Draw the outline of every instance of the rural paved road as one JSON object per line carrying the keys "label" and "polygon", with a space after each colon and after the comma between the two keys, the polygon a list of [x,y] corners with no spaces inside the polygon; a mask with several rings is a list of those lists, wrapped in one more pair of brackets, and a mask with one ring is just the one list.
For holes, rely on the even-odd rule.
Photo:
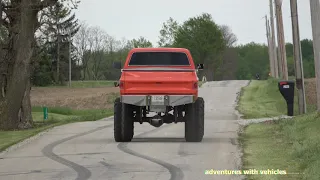
{"label": "rural paved road", "polygon": [[205,135],[202,143],[184,143],[184,123],[165,125],[159,128],[155,128],[146,123],[142,125],[137,124],[135,128],[135,136],[133,142],[127,143],[115,143],[113,139],[113,124],[112,119],[95,122],[86,122],[71,124],[55,128],[41,136],[18,148],[0,155],[0,180],[85,180],[89,179],[96,180],[125,180],[129,179],[142,180],[186,180],[239,179],[239,176],[223,175],[204,175],[205,170],[215,169],[222,170],[238,170],[240,161],[237,141],[238,119],[234,109],[236,102],[237,94],[243,86],[247,85],[249,81],[221,81],[219,82],[208,82],[200,90],[200,96],[205,98]]}

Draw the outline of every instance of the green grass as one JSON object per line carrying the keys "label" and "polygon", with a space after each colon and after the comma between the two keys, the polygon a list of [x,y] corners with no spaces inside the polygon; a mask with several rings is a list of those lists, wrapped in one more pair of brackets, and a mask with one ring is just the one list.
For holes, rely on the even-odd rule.
{"label": "green grass", "polygon": [[43,119],[43,113],[41,107],[33,107],[32,112],[33,117],[35,124],[35,128],[27,130],[15,131],[0,131],[0,152],[13,145],[39,133],[40,132],[53,127],[69,123],[85,121],[93,121],[101,119],[112,115],[114,111],[110,110],[74,110],[66,108],[48,108],[48,119],[46,120]]}
{"label": "green grass", "polygon": [[[277,169],[284,170],[289,174],[285,175],[248,175],[246,179],[253,180],[312,180],[316,180],[320,179],[320,135],[319,131],[320,123],[320,115],[313,111],[309,110],[310,113],[298,116],[291,120],[282,120],[269,123],[265,123],[253,124],[245,127],[243,133],[240,134],[240,141],[243,148],[243,170],[254,168],[258,170]],[[253,81],[248,87],[244,88],[240,100],[238,109],[247,117],[263,117],[284,114],[287,110],[283,99],[277,89],[277,81],[273,79],[265,81]]]}
{"label": "green grass", "polygon": [[[241,94],[239,105],[237,109],[243,116],[244,119],[258,118],[267,117],[272,117],[287,114],[287,106],[285,101],[278,89],[278,81],[274,79],[270,79],[266,80],[253,80],[249,86],[243,88]],[[298,111],[297,104],[297,97],[295,97],[294,114],[296,115]],[[297,94],[295,91],[295,95]]]}
{"label": "green grass", "polygon": [[[96,117],[102,117],[106,115],[107,114],[111,114],[109,113],[113,110],[105,109],[98,109],[80,110],[74,110],[69,108],[61,107],[49,107],[48,109],[48,113],[52,113],[64,115],[73,115],[77,116],[88,117],[92,119],[93,116],[93,120]],[[40,107],[33,107],[32,110],[32,112],[43,112],[43,109]]]}
{"label": "green grass", "polygon": [[[114,87],[114,82],[116,81],[72,81],[71,83],[71,87],[76,88],[89,88],[106,87]],[[50,86],[51,87],[68,87],[68,83],[67,81],[65,86],[56,86],[58,85]]]}
{"label": "green grass", "polygon": [[205,83],[203,81],[199,81],[198,84],[199,88],[200,87]]}
{"label": "green grass", "polygon": [[0,152],[15,144],[35,135],[43,131],[52,127],[54,127],[54,124],[50,124],[52,125],[44,126],[28,130],[14,131],[0,131]]}
{"label": "green grass", "polygon": [[[259,169],[275,169],[286,170],[288,174],[287,175],[252,175],[248,176],[248,180],[258,180],[281,179],[296,180],[300,179],[311,180],[316,180],[320,179],[320,173],[319,169],[320,165],[320,135],[319,131],[320,123],[320,117],[316,112],[301,116],[294,117],[294,120],[282,120],[276,123],[264,124],[257,124],[249,125],[241,135],[240,140],[244,149],[243,163],[244,163],[243,169],[248,169],[252,168]],[[290,173],[301,173],[299,174],[289,174]]]}

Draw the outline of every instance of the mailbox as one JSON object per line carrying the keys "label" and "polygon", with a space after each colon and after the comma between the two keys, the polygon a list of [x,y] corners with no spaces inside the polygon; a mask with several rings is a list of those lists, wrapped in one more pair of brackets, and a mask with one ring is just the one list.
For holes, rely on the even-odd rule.
{"label": "mailbox", "polygon": [[293,116],[294,106],[294,100],[295,82],[293,81],[280,81],[278,84],[279,90],[282,95],[286,101],[287,105],[287,115],[289,116]]}

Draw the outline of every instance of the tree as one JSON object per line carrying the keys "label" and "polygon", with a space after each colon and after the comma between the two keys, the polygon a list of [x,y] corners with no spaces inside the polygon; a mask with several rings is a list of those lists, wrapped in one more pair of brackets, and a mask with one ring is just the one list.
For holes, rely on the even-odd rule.
{"label": "tree", "polygon": [[[306,78],[314,77],[315,75],[314,63],[313,56],[313,47],[312,40],[304,39],[302,40],[301,41],[301,47],[303,63],[304,75],[305,79]],[[286,43],[286,47],[288,68],[288,72],[289,76],[295,76],[294,65],[295,67],[293,56],[293,44],[291,43]]]}
{"label": "tree", "polygon": [[85,22],[81,22],[80,25],[79,31],[78,32],[74,37],[74,44],[76,48],[76,52],[77,58],[79,61],[76,63],[80,66],[81,66],[82,75],[81,79],[86,79],[86,72],[88,59],[85,59],[85,53],[89,47],[88,36],[89,38],[89,27]]}
{"label": "tree", "polygon": [[167,21],[163,23],[162,29],[160,30],[160,34],[158,44],[161,47],[172,47],[174,40],[175,33],[177,32],[179,25],[177,21],[175,21],[171,16]]}
{"label": "tree", "polygon": [[124,64],[126,62],[124,62],[127,56],[129,51],[133,48],[134,48],[134,47],[131,41],[128,40],[124,38],[123,37],[119,43],[119,50],[116,52],[118,52],[120,57],[119,57],[122,63]]}
{"label": "tree", "polygon": [[313,48],[313,41],[308,39],[305,39],[301,40],[301,48],[303,61],[304,75],[306,78],[310,78],[315,77],[314,57]]}
{"label": "tree", "polygon": [[236,72],[238,68],[239,60],[238,52],[236,47],[229,47],[231,48],[226,48],[223,54],[222,59],[223,64],[222,62],[221,68],[223,71],[219,76],[214,79],[218,80],[233,80],[237,79],[236,76]]}
{"label": "tree", "polygon": [[[58,2],[55,5],[48,8],[42,12],[42,22],[43,26],[41,27],[41,31],[43,35],[46,40],[44,46],[47,46],[52,59],[53,59],[53,63],[56,68],[55,79],[57,83],[63,83],[65,79],[68,75],[69,53],[69,43],[71,42],[71,38],[79,31],[79,25],[74,13],[72,15],[71,9],[62,3]],[[71,47],[71,53],[73,57],[72,60],[77,61],[76,55],[75,48]],[[60,69],[64,69],[64,71],[60,71]],[[73,64],[76,65],[76,63]]]}
{"label": "tree", "polygon": [[227,47],[233,47],[237,41],[238,40],[236,36],[232,31],[230,27],[226,25],[222,25],[219,27],[222,32],[225,42]]}
{"label": "tree", "polygon": [[[268,51],[267,46],[255,43],[248,43],[250,44],[242,45],[236,47],[239,55],[239,61],[237,69],[237,79],[250,79],[254,78],[255,73],[260,73],[262,79],[266,79],[268,76],[269,63],[268,56]],[[313,47],[312,40],[304,39],[301,42],[301,46],[303,62],[304,76],[306,78],[310,78],[315,77],[315,73],[313,55]],[[293,53],[293,47],[292,43],[286,43],[287,61],[288,70],[289,76],[295,76]]]}
{"label": "tree", "polygon": [[152,43],[143,37],[142,36],[137,39],[133,39],[131,42],[134,48],[142,48],[153,47]]}
{"label": "tree", "polygon": [[0,101],[0,129],[5,130],[11,130],[21,128],[29,128],[33,126],[33,122],[31,113],[30,92],[31,60],[35,43],[35,33],[41,24],[38,22],[38,13],[44,9],[52,6],[56,4],[59,0],[21,0],[19,1],[7,0],[0,4],[2,10],[4,14],[2,17],[0,27],[3,25],[8,30],[7,42],[1,46],[6,49],[6,58],[1,58],[0,79],[1,90]]}
{"label": "tree", "polygon": [[239,58],[238,66],[237,71],[237,79],[241,80],[254,78],[255,74],[258,73],[260,74],[260,79],[264,79],[268,78],[269,70],[269,64],[268,47],[265,45],[259,44],[252,42],[245,45],[242,45],[237,47]]}
{"label": "tree", "polygon": [[301,41],[301,46],[302,56],[304,60],[312,60],[310,61],[314,62],[313,57],[314,59],[313,46],[313,41],[309,39],[304,39],[302,40]]}
{"label": "tree", "polygon": [[99,27],[95,27],[91,29],[91,30],[90,42],[92,43],[94,52],[93,50],[91,53],[91,55],[90,59],[92,60],[90,64],[89,64],[91,72],[91,76],[92,75],[94,80],[98,80],[102,74],[99,73],[101,68],[101,64],[104,59],[104,55],[108,47],[108,42],[111,38],[107,33],[100,28]]}
{"label": "tree", "polygon": [[52,71],[53,71],[52,66],[52,62],[50,54],[48,54],[48,50],[38,45],[36,46],[35,46],[32,59],[32,68],[31,73],[32,71],[31,78],[32,85],[37,86],[46,86],[50,85],[54,83],[54,79]]}
{"label": "tree", "polygon": [[221,58],[223,52],[226,46],[225,41],[224,43],[223,35],[217,24],[213,21],[211,15],[206,13],[204,13],[199,16],[193,17],[183,23],[177,30],[174,37],[174,44],[173,42],[174,47],[181,47],[186,48],[190,50],[194,59],[195,63],[203,63],[207,66],[206,76],[208,80],[213,80],[213,75],[212,70],[217,74],[222,63]]}
{"label": "tree", "polygon": [[119,77],[120,71],[118,71],[112,67],[112,62],[117,61],[123,61],[126,57],[130,49],[134,48],[134,42],[137,47],[151,47],[151,43],[144,38],[140,38],[137,40],[128,40],[124,38],[117,40],[116,38],[109,35],[103,30],[99,27],[95,27],[89,26],[84,23],[83,24],[77,34],[75,39],[78,54],[77,55],[80,60],[81,58],[81,63],[83,79],[88,80],[117,80]]}

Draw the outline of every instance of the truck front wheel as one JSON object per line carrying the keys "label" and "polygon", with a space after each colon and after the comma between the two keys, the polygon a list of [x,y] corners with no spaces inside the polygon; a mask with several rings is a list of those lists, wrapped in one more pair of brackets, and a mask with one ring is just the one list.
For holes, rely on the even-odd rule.
{"label": "truck front wheel", "polygon": [[117,98],[114,103],[114,138],[116,142],[129,142],[132,140],[134,133],[134,127],[133,114],[132,109],[130,105],[126,104],[120,102],[120,98]]}
{"label": "truck front wheel", "polygon": [[186,105],[185,127],[185,140],[188,142],[201,142],[203,138],[204,134],[204,100],[202,97],[198,97],[198,99],[194,102],[196,103]]}

